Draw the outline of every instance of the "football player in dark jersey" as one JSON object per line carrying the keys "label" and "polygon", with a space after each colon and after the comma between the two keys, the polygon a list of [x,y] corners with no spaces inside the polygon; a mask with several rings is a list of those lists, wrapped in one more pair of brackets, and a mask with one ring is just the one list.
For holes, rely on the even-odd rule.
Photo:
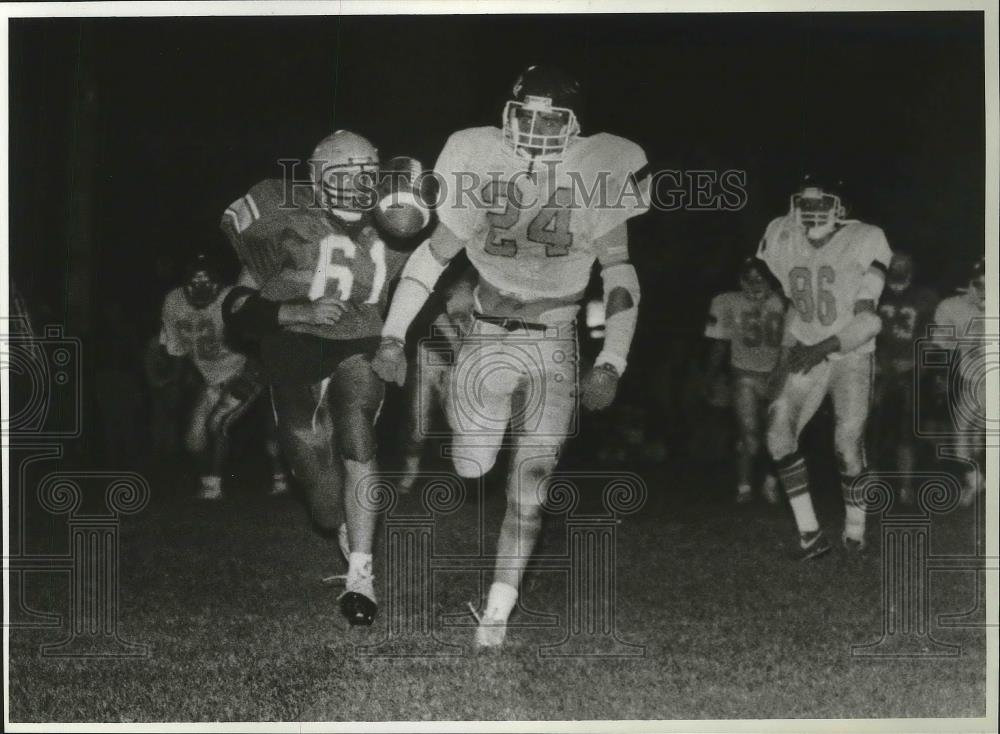
{"label": "football player in dark jersey", "polygon": [[873,394],[872,435],[876,448],[876,459],[881,466],[891,466],[903,475],[899,499],[905,504],[912,502],[912,488],[907,478],[913,472],[915,444],[914,413],[914,341],[925,333],[938,302],[936,294],[928,288],[913,284],[914,266],[912,256],[898,251],[893,253],[886,279],[886,287],[879,302],[878,310],[883,326],[877,338],[876,359],[876,375]]}
{"label": "football player in dark jersey", "polygon": [[278,179],[260,182],[227,209],[221,224],[243,263],[242,284],[231,293],[225,304],[228,322],[241,333],[259,338],[283,450],[306,493],[314,520],[321,530],[335,534],[349,563],[345,591],[340,598],[341,610],[352,625],[371,625],[376,612],[372,551],[377,516],[375,506],[376,439],[374,425],[383,401],[384,384],[370,368],[370,358],[379,345],[388,284],[397,276],[409,254],[388,246],[370,218],[380,169],[377,149],[363,136],[342,129],[321,140],[311,156],[312,186],[290,186]]}

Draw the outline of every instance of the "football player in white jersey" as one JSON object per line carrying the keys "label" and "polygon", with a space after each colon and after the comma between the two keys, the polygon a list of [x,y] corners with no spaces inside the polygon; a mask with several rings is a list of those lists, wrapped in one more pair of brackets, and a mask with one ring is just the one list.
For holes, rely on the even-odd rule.
{"label": "football player in white jersey", "polygon": [[[185,448],[197,458],[202,472],[197,498],[204,500],[222,499],[222,475],[228,454],[230,428],[245,414],[261,392],[262,386],[255,363],[227,344],[221,305],[232,288],[223,286],[214,268],[204,255],[198,255],[188,268],[183,285],[170,291],[163,301],[160,343],[166,355],[173,359],[189,358],[205,381],[195,403],[185,435]],[[266,444],[272,467],[272,496],[287,490],[287,481],[280,461],[276,439],[271,435]]]}
{"label": "football player in white jersey", "polygon": [[[437,211],[440,221],[430,240],[415,250],[403,272],[382,332],[383,340],[372,366],[384,380],[402,383],[406,370],[403,341],[408,327],[448,262],[464,248],[478,274],[473,327],[464,340],[451,376],[448,414],[454,437],[453,454],[456,471],[464,477],[480,477],[492,468],[509,427],[514,452],[507,485],[507,509],[500,533],[494,579],[476,634],[477,647],[501,646],[524,571],[540,531],[542,502],[563,441],[574,431],[577,397],[588,411],[604,409],[614,400],[636,325],[640,284],[628,257],[626,220],[647,211],[649,182],[645,154],[637,144],[610,134],[581,135],[578,83],[558,69],[535,66],[521,74],[504,109],[500,126],[461,130],[449,137],[434,168],[444,184]],[[595,261],[600,262],[607,318],[604,348],[578,384],[575,319]]]}
{"label": "football player in white jersey", "polygon": [[768,224],[757,254],[768,265],[792,303],[786,323],[784,343],[778,370],[784,382],[769,410],[767,443],[791,506],[798,529],[802,559],[817,558],[832,548],[820,528],[813,508],[806,462],[798,450],[798,436],[829,393],[835,414],[835,447],[845,508],[845,520],[842,538],[846,552],[857,556],[864,548],[866,513],[864,497],[855,479],[866,470],[864,435],[871,393],[875,339],[882,327],[877,308],[892,254],[882,229],[847,217],[840,197],[832,190],[808,181],[791,197],[790,212]]}
{"label": "football player in white jersey", "polygon": [[935,343],[956,353],[952,375],[946,387],[956,430],[961,438],[957,454],[969,462],[964,478],[961,501],[964,506],[970,506],[983,490],[985,479],[985,395],[986,377],[989,373],[986,363],[985,272],[985,260],[980,259],[974,267],[967,290],[941,301],[934,313],[934,327],[951,327],[947,330],[938,328]]}
{"label": "football player in white jersey", "polygon": [[[732,403],[739,430],[737,502],[742,504],[752,500],[752,482],[754,467],[763,444],[763,418],[770,399],[770,376],[778,361],[783,337],[786,304],[774,290],[765,264],[750,256],[740,266],[740,290],[721,293],[711,303],[705,334],[711,341],[707,369],[707,384],[714,384],[726,367],[724,361],[727,356],[732,382]],[[777,505],[779,498],[776,476],[769,469],[765,474],[762,491],[768,502]]]}

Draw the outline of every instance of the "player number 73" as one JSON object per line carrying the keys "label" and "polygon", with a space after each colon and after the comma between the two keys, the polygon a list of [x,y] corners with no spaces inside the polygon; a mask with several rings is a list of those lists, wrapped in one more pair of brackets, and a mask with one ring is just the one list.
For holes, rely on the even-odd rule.
{"label": "player number 73", "polygon": [[[350,266],[334,261],[334,253],[340,253],[343,259],[350,261],[357,257],[357,245],[348,237],[337,234],[329,234],[321,240],[319,247],[319,255],[308,295],[311,300],[315,300],[327,294],[330,282],[335,283],[337,298],[342,301],[349,301],[354,287],[354,272]],[[371,291],[364,303],[369,304],[377,303],[386,279],[386,269],[385,246],[381,239],[376,239],[372,244],[369,254],[374,266]]]}

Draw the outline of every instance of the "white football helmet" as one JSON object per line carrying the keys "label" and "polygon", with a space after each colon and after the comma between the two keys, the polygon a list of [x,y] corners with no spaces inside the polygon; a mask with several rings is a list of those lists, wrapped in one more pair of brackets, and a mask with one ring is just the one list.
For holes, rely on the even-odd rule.
{"label": "white football helmet", "polygon": [[804,228],[808,238],[813,242],[822,240],[835,230],[846,218],[846,211],[839,195],[807,181],[802,188],[791,196],[790,205],[790,214],[798,225]]}
{"label": "white football helmet", "polygon": [[533,66],[524,71],[514,85],[512,91],[513,98],[506,103],[503,113],[502,126],[505,142],[518,157],[530,160],[558,160],[581,131],[575,108],[580,105],[580,88],[578,82],[564,72],[554,67]]}
{"label": "white football helmet", "polygon": [[320,141],[314,150],[311,157],[313,179],[321,205],[340,219],[351,222],[360,220],[364,213],[374,206],[377,198],[376,189],[379,173],[379,162],[378,151],[371,142],[361,135],[345,130],[338,130]]}

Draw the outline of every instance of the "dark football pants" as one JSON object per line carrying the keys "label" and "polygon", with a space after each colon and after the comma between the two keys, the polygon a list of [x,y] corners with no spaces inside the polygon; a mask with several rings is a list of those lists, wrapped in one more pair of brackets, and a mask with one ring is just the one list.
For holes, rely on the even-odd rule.
{"label": "dark football pants", "polygon": [[364,462],[374,458],[376,445],[374,425],[383,399],[384,385],[371,369],[368,357],[358,354],[343,360],[329,378],[312,384],[272,384],[271,395],[281,448],[297,480],[305,491],[314,522],[324,531],[334,531],[344,520],[344,458]]}

